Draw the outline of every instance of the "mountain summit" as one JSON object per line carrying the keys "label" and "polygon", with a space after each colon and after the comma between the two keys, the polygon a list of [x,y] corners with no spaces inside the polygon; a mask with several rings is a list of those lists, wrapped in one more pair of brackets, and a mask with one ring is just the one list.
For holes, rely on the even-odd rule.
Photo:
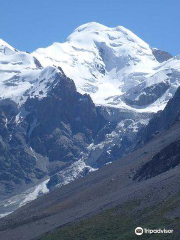
{"label": "mountain summit", "polygon": [[[159,64],[156,60],[149,45],[147,44],[130,31],[121,26],[114,28],[109,28],[97,23],[94,22],[85,24],[75,29],[75,31],[67,38],[67,42],[63,43],[56,43],[44,49],[41,48],[32,53],[40,61],[43,66],[53,65],[61,67],[67,76],[74,80],[78,90],[82,93],[90,93],[96,104],[112,105],[113,97],[122,95],[123,93],[142,82],[147,74],[152,73],[154,68],[159,66]],[[122,106],[120,100],[113,105],[116,105]]]}
{"label": "mountain summit", "polygon": [[[62,43],[56,43],[46,48],[41,48],[32,53],[41,63],[44,66],[53,65],[62,68],[66,75],[74,80],[79,92],[90,94],[92,98],[97,105],[101,105],[127,109],[135,111],[155,112],[162,109],[163,104],[155,103],[166,91],[171,85],[171,81],[162,68],[163,61],[168,60],[171,55],[163,51],[152,48],[146,43],[129,30],[121,26],[110,28],[95,22],[91,22],[83,25],[75,29],[73,33],[68,37],[66,42]],[[160,101],[166,104],[168,96],[174,94],[172,88],[166,97],[165,95]],[[155,84],[156,80],[151,80],[158,77],[158,85]],[[134,88],[140,89],[140,92],[134,90]]]}

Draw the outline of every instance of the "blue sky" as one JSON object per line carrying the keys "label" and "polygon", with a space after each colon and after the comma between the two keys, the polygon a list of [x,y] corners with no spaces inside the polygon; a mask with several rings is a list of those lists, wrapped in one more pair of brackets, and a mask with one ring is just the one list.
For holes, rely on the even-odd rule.
{"label": "blue sky", "polygon": [[174,55],[180,54],[180,0],[5,0],[0,0],[0,6],[1,10],[0,17],[0,38],[1,38],[20,50],[28,51],[32,51],[39,47],[45,47],[52,44],[54,42],[61,42],[65,41],[67,37],[74,29],[80,25],[88,22],[95,21],[110,27],[114,27],[120,25],[124,26],[132,31],[152,46],[168,51]]}

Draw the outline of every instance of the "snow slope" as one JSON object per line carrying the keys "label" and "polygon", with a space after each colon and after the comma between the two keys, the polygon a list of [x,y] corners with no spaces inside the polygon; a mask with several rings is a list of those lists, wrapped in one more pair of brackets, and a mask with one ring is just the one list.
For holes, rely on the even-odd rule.
{"label": "snow slope", "polygon": [[121,26],[110,28],[102,25],[98,23],[92,22],[83,25],[79,27],[68,37],[66,42],[62,43],[56,43],[46,48],[40,48],[31,54],[23,52],[20,52],[2,40],[0,40],[0,94],[1,98],[11,98],[20,104],[24,102],[28,96],[35,96],[42,97],[47,95],[47,83],[53,81],[56,73],[61,71],[55,67],[61,67],[66,75],[74,80],[77,88],[80,93],[89,93],[96,105],[100,105],[130,110],[138,112],[156,112],[164,108],[167,102],[173,95],[179,85],[179,78],[180,60],[178,56],[162,63],[158,62],[153,54],[153,49],[146,43],[130,31]]}
{"label": "snow slope", "polygon": [[26,100],[28,96],[36,96],[41,97],[46,96],[48,89],[47,84],[53,81],[57,73],[60,73],[61,71],[53,67],[49,67],[43,68],[40,64],[37,59],[30,54],[25,52],[21,52],[15,49],[4,41],[0,39],[0,99],[6,98],[10,98],[16,102],[21,104]]}
{"label": "snow slope", "polygon": [[32,187],[25,191],[20,194],[14,196],[6,200],[0,202],[0,218],[4,217],[9,214],[11,213],[18,208],[22,206],[23,206],[29,202],[34,200],[38,197],[49,192],[49,190],[46,185],[48,183],[49,179],[47,179],[33,187]]}
{"label": "snow slope", "polygon": [[[98,23],[92,22],[83,25],[79,27],[68,37],[66,42],[62,43],[56,43],[46,48],[41,48],[32,53],[41,63],[44,66],[52,65],[61,67],[67,76],[74,80],[79,92],[84,93],[89,93],[96,104],[101,105],[131,110],[139,112],[156,112],[164,108],[168,100],[173,96],[175,91],[179,85],[180,80],[174,80],[175,74],[179,78],[180,61],[178,57],[173,58],[166,62],[159,63],[153,54],[153,49],[146,43],[129,30],[121,26],[110,28],[102,25]],[[169,71],[173,72],[173,77],[168,77]]]}
{"label": "snow slope", "polygon": [[[67,76],[74,80],[79,92],[84,93],[89,93],[97,105],[102,105],[111,106],[140,111],[157,111],[161,109],[167,101],[169,93],[156,106],[147,104],[144,106],[139,108],[136,104],[130,104],[125,101],[124,96],[128,91],[132,91],[137,86],[141,91],[148,86],[165,81],[167,77],[167,73],[166,68],[180,68],[180,61],[176,59],[169,59],[169,67],[163,63],[159,63],[155,58],[151,47],[146,43],[130,31],[121,26],[114,28],[109,28],[98,23],[92,22],[78,27],[67,39],[66,43],[56,43],[46,48],[41,48],[32,53],[41,63],[44,66],[52,65],[61,67]],[[138,98],[140,94],[135,97],[131,95],[129,99],[134,99]]]}

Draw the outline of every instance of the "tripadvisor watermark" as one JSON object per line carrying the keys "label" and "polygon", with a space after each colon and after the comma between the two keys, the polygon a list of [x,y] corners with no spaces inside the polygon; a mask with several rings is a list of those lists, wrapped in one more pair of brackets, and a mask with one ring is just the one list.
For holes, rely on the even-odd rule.
{"label": "tripadvisor watermark", "polygon": [[146,234],[169,234],[173,233],[173,230],[171,229],[164,229],[166,228],[162,229],[153,229],[145,228],[137,227],[135,230],[135,234],[138,235],[142,235],[143,233]]}

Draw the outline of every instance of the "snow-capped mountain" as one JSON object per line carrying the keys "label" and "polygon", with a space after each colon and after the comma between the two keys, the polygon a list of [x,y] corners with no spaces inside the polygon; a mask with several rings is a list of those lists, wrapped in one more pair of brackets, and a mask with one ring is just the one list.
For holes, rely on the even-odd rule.
{"label": "snow-capped mountain", "polygon": [[95,104],[141,112],[156,112],[164,108],[167,102],[174,94],[179,84],[178,76],[180,67],[180,61],[178,57],[172,58],[168,61],[161,62],[171,57],[162,51],[152,48],[146,43],[130,31],[121,26],[114,28],[109,28],[97,23],[88,23],[77,28],[67,39],[66,43],[56,43],[46,48],[40,48],[31,54],[24,52],[20,52],[2,40],[0,42],[0,46],[1,62],[0,66],[1,88],[1,98],[5,98],[9,97],[19,103],[24,102],[28,96],[37,96],[41,98],[47,94],[49,82],[54,80],[54,76],[58,70],[57,67],[61,67],[65,74],[75,82],[78,92],[90,94]]}
{"label": "snow-capped mountain", "polygon": [[[152,48],[146,43],[130,31],[123,27],[110,28],[94,22],[79,26],[67,39],[66,43],[56,43],[46,48],[37,49],[33,54],[41,63],[44,66],[60,66],[68,77],[74,80],[79,92],[84,93],[89,93],[96,104],[113,107],[146,112],[155,112],[163,108],[179,84],[174,82],[174,76],[169,76],[166,69],[171,68],[173,73],[177,64],[180,69],[180,62],[176,59],[169,59],[169,67],[164,63],[157,62],[156,58],[162,62],[162,59],[166,60],[170,58],[170,54]],[[172,86],[172,90],[168,88]]]}
{"label": "snow-capped mountain", "polygon": [[[97,169],[102,166],[118,159],[132,150],[138,134],[141,128],[148,124],[150,119],[155,112],[162,110],[173,96],[180,85],[180,56],[174,57],[163,51],[152,48],[146,43],[130,31],[123,27],[109,28],[97,23],[88,23],[77,28],[67,39],[66,43],[56,43],[46,48],[39,48],[31,54],[26,52],[20,52],[2,40],[0,40],[0,159],[1,166],[0,173],[1,180],[0,189],[3,200],[0,204],[1,209],[6,208],[1,214],[11,211],[25,201],[27,193],[36,192],[35,196],[42,192],[47,192],[55,187],[64,185]],[[9,201],[5,199],[6,195],[11,197]]]}
{"label": "snow-capped mountain", "polygon": [[55,43],[48,48],[36,50],[33,54],[40,61],[43,66],[53,65],[62,67],[62,68],[66,75],[74,80],[79,92],[84,93],[89,93],[96,104],[101,104],[111,106],[122,106],[121,99],[115,102],[113,98],[121,96],[133,87],[144,81],[147,74],[155,72],[152,70],[159,65],[154,56],[150,47],[143,41],[131,32],[123,27],[109,28],[97,23],[89,23],[79,27],[67,38],[67,42],[63,43]]}

